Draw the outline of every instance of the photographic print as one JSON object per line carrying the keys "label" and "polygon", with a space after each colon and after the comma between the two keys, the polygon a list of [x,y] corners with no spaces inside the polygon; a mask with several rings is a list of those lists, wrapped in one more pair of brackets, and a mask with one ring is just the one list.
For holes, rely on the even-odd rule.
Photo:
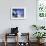
{"label": "photographic print", "polygon": [[24,19],[26,15],[26,9],[21,7],[22,8],[18,7],[19,8],[14,7],[12,8],[11,9],[11,19]]}
{"label": "photographic print", "polygon": [[46,0],[37,0],[37,15],[38,19],[39,19],[43,20],[41,19],[46,18]]}

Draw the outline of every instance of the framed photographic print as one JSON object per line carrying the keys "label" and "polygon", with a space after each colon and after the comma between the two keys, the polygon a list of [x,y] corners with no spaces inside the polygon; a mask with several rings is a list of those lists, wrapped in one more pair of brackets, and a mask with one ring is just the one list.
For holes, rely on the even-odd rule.
{"label": "framed photographic print", "polygon": [[12,7],[11,10],[11,19],[22,19],[26,18],[26,8],[20,7]]}
{"label": "framed photographic print", "polygon": [[44,25],[42,26],[46,25],[45,22],[46,24],[46,0],[37,0],[36,3],[37,3],[36,6],[36,11],[37,9],[36,16],[36,24],[39,25]]}

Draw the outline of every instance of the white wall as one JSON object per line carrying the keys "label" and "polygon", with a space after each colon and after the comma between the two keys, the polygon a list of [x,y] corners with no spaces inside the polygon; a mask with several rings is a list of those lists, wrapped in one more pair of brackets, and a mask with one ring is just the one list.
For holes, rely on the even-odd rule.
{"label": "white wall", "polygon": [[[30,35],[32,35],[32,31],[33,32],[30,26],[33,24],[36,24],[36,0],[0,0],[0,34],[4,34],[2,33],[7,32],[10,30],[6,30],[12,27],[17,27],[15,26],[19,27],[19,31],[22,32],[30,32]],[[26,19],[22,20],[11,20],[10,17],[10,8],[12,7],[25,7],[26,9]]]}

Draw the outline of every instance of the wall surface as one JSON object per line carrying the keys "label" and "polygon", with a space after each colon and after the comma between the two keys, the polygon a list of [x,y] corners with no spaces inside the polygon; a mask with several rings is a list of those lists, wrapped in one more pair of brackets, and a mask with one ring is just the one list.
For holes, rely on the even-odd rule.
{"label": "wall surface", "polygon": [[[36,0],[0,0],[0,34],[2,34],[6,32],[10,32],[9,28],[13,27],[17,27],[15,26],[19,27],[19,32],[26,32],[24,33],[29,32],[31,37],[32,37],[32,32],[33,32],[31,28],[32,23],[33,24],[36,24]],[[13,7],[22,7],[26,8],[26,18],[23,20],[18,20],[20,19],[16,20],[11,20],[10,17],[10,8],[12,8]],[[1,37],[0,36],[0,38],[1,38]]]}

